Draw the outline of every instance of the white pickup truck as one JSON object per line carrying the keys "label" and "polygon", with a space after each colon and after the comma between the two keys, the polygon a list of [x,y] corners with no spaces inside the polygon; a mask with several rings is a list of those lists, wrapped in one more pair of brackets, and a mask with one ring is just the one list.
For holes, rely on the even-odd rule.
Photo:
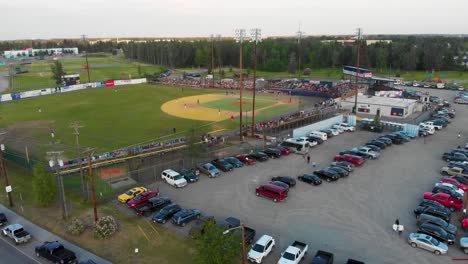
{"label": "white pickup truck", "polygon": [[31,238],[31,236],[28,232],[24,230],[23,226],[19,224],[13,224],[5,227],[2,231],[3,235],[8,237],[15,241],[16,244],[24,243],[28,242]]}
{"label": "white pickup truck", "polygon": [[295,240],[293,244],[289,246],[288,246],[286,250],[281,254],[281,258],[279,259],[278,264],[297,264],[303,259],[306,254],[308,249],[308,245],[302,242],[296,241]]}

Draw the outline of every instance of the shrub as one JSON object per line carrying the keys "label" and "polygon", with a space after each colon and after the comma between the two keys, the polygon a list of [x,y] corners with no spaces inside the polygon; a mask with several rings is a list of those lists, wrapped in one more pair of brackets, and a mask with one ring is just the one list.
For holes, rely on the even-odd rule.
{"label": "shrub", "polygon": [[312,72],[310,68],[305,68],[303,72],[304,75],[309,76],[311,73]]}
{"label": "shrub", "polygon": [[71,221],[71,222],[67,227],[67,232],[73,235],[78,236],[82,234],[84,232],[85,228],[85,227],[83,223],[80,219],[76,218]]}
{"label": "shrub", "polygon": [[118,228],[116,220],[111,216],[103,216],[95,223],[94,228],[94,236],[99,239],[105,239],[110,237],[116,232]]}

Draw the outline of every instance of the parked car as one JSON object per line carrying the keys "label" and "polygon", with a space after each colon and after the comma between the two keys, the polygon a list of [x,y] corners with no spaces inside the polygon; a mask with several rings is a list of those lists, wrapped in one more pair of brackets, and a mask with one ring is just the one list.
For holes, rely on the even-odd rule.
{"label": "parked car", "polygon": [[444,153],[442,157],[442,159],[448,162],[453,161],[459,161],[463,162],[464,161],[468,161],[468,157],[461,153]]}
{"label": "parked car", "polygon": [[62,244],[57,241],[51,242],[47,241],[35,247],[35,253],[37,257],[41,257],[46,259],[54,263],[77,263],[77,259],[75,253],[65,248]]}
{"label": "parked car", "polygon": [[441,170],[441,174],[447,176],[455,176],[460,175],[458,176],[468,177],[468,170],[463,168],[457,167],[443,167]]}
{"label": "parked car", "polygon": [[393,143],[392,139],[389,138],[385,136],[382,136],[380,137],[376,140],[384,142],[386,145],[387,146],[391,146]]}
{"label": "parked car", "polygon": [[323,139],[317,136],[311,135],[308,136],[309,142],[314,141],[318,143],[316,144],[321,144],[325,141]]}
{"label": "parked car", "polygon": [[451,224],[440,218],[430,215],[425,214],[421,214],[417,219],[417,224],[418,226],[422,224],[423,223],[429,223],[440,227],[446,231],[447,232],[452,234],[456,236],[457,231],[457,227]]}
{"label": "parked car", "polygon": [[158,212],[154,213],[152,217],[152,221],[155,223],[160,223],[165,224],[167,220],[173,216],[173,215],[183,209],[177,204],[169,204],[164,207]]}
{"label": "parked car", "polygon": [[256,188],[256,196],[260,196],[260,195],[271,199],[275,202],[282,201],[287,198],[288,194],[288,190],[284,188],[275,185],[269,184],[265,184]]}
{"label": "parked car", "polygon": [[148,190],[147,188],[143,187],[135,187],[122,194],[118,196],[118,200],[122,203],[126,203],[131,200],[136,196],[140,194],[140,193],[147,192]]}
{"label": "parked car", "polygon": [[398,132],[394,132],[389,134],[391,135],[401,139],[404,142],[408,142],[412,139],[411,138],[405,135]]}
{"label": "parked car", "polygon": [[450,183],[444,183],[438,182],[433,185],[436,187],[445,187],[449,188],[458,193],[462,196],[463,196],[465,192],[461,189]]}
{"label": "parked car", "polygon": [[276,176],[271,178],[272,181],[280,181],[285,183],[289,185],[289,187],[294,187],[296,185],[296,181],[293,177],[289,176]]}
{"label": "parked car", "polygon": [[468,190],[468,186],[459,182],[459,181],[454,178],[449,177],[445,177],[440,180],[441,183],[448,183],[452,184],[465,192],[467,192]]}
{"label": "parked car", "polygon": [[453,212],[454,211],[459,210],[463,207],[463,203],[462,199],[459,199],[454,197],[449,194],[445,193],[429,192],[427,192],[423,194],[423,198],[426,199],[435,201],[441,204],[445,207],[449,209]]}
{"label": "parked car", "polygon": [[248,155],[248,157],[256,160],[262,162],[267,161],[269,158],[270,157],[266,154],[262,152],[255,152],[253,153]]}
{"label": "parked car", "polygon": [[255,263],[261,263],[264,258],[268,256],[268,255],[273,249],[275,245],[275,241],[272,236],[266,235],[262,235],[253,246],[250,250],[247,255],[248,260]]}
{"label": "parked car", "polygon": [[226,230],[232,228],[239,227],[241,224],[241,220],[235,217],[227,217],[227,218],[223,220],[220,224],[221,227]]}
{"label": "parked car", "polygon": [[128,207],[133,208],[137,206],[138,205],[145,203],[150,199],[159,195],[158,194],[157,192],[145,192],[138,195],[127,203]]}
{"label": "parked car", "polygon": [[418,247],[429,251],[432,252],[437,255],[446,254],[447,254],[448,250],[448,246],[442,242],[441,242],[434,238],[429,235],[417,233],[410,233],[408,240],[408,242],[413,248],[417,248]]}
{"label": "parked car", "polygon": [[367,145],[372,144],[370,145],[374,145],[382,149],[385,149],[387,145],[386,144],[385,142],[378,140],[372,140],[367,143],[365,144]]}
{"label": "parked car", "polygon": [[418,233],[421,233],[429,235],[436,239],[449,245],[453,245],[455,242],[455,236],[452,234],[448,233],[442,228],[436,225],[428,223],[422,223],[418,228]]}
{"label": "parked car", "polygon": [[281,254],[281,256],[278,262],[278,264],[297,264],[303,259],[306,254],[308,249],[308,245],[305,243],[298,241],[294,241],[291,245],[287,247],[285,251]]}
{"label": "parked car", "polygon": [[367,147],[371,149],[372,151],[376,152],[380,152],[381,150],[381,148],[375,145],[370,144],[366,144],[365,147]]}
{"label": "parked car", "polygon": [[280,155],[282,155],[280,150],[273,148],[268,148],[262,151],[262,152],[266,154],[271,158],[278,158],[282,156]]}
{"label": "parked car", "polygon": [[[335,136],[335,132],[334,134],[332,130],[326,129],[328,130],[320,130],[319,132],[325,133],[327,135],[327,139],[332,138],[334,136]],[[336,133],[337,136],[339,134],[337,133]]]}
{"label": "parked car", "polygon": [[252,165],[256,163],[256,160],[254,158],[248,157],[250,156],[246,154],[243,154],[235,156],[236,158],[245,164],[250,165]]}
{"label": "parked car", "polygon": [[168,169],[161,172],[161,177],[163,181],[172,186],[176,188],[181,188],[186,186],[187,184],[187,182],[185,178],[177,172],[171,169]]}
{"label": "parked car", "polygon": [[463,199],[463,195],[462,195],[453,189],[447,186],[436,186],[432,188],[432,193],[442,193],[449,194],[452,198],[456,199],[461,200]]}
{"label": "parked car", "polygon": [[419,206],[415,208],[414,212],[417,218],[422,214],[427,214],[438,217],[442,219],[447,222],[450,222],[451,217],[451,213],[449,209],[445,208],[441,208],[433,207],[432,206],[426,207]]}
{"label": "parked car", "polygon": [[325,170],[321,169],[323,170],[318,170],[314,171],[314,175],[315,174],[326,181],[329,182],[333,181],[337,181],[340,177],[340,175],[334,171],[332,170]]}
{"label": "parked car", "polygon": [[164,207],[169,204],[171,204],[171,200],[169,198],[165,197],[156,197],[149,199],[147,202],[137,206],[134,208],[137,214],[142,215],[144,216],[149,214],[154,211],[158,210]]}
{"label": "parked car", "polygon": [[345,169],[349,172],[352,172],[354,170],[355,166],[355,165],[349,162],[343,161],[335,161],[330,164],[333,166],[337,166]]}
{"label": "parked car", "polygon": [[333,264],[334,258],[334,254],[332,253],[320,250],[319,249],[313,258],[311,264]]}
{"label": "parked car", "polygon": [[366,264],[363,262],[358,260],[352,259],[348,259],[346,263],[344,264]]}
{"label": "parked car", "polygon": [[358,148],[354,148],[351,150],[361,153],[365,154],[367,158],[372,159],[378,159],[380,156],[380,152],[373,151],[371,148],[367,147],[360,147]]}
{"label": "parked car", "polygon": [[31,238],[31,235],[25,230],[21,224],[11,224],[13,225],[9,225],[2,229],[2,231],[3,235],[8,237],[13,240],[16,244],[24,243],[28,242]]}
{"label": "parked car", "polygon": [[216,224],[216,221],[214,217],[212,216],[201,216],[200,218],[195,220],[194,224],[192,226],[189,231],[189,236],[190,234],[191,238],[195,238],[200,235],[203,235],[204,233],[205,227],[207,223],[211,221],[215,224]]}
{"label": "parked car", "polygon": [[237,159],[238,158],[232,157],[225,157],[224,160],[228,162],[236,168],[239,168],[244,166],[244,163]]}
{"label": "parked car", "polygon": [[330,167],[326,167],[325,170],[331,170],[337,173],[340,177],[344,177],[349,176],[349,172],[345,169],[341,167],[337,166],[328,166]]}
{"label": "parked car", "polygon": [[420,202],[419,206],[426,207],[433,207],[445,209],[449,210],[444,206],[444,205],[439,202],[435,200],[428,199],[424,199]]}
{"label": "parked car", "polygon": [[344,161],[349,162],[356,166],[360,166],[365,163],[363,162],[366,161],[362,158],[361,157],[347,154],[343,155],[337,155],[334,157],[334,161]]}
{"label": "parked car", "polygon": [[458,176],[452,176],[448,177],[454,179],[463,184],[468,185],[468,178],[462,176],[456,175]]}
{"label": "parked car", "polygon": [[353,132],[355,131],[355,127],[350,125],[346,123],[341,123],[339,124],[338,124],[342,129],[348,132]]}
{"label": "parked car", "polygon": [[340,150],[339,155],[343,155],[347,154],[355,156],[358,156],[364,159],[368,159],[371,157],[368,154],[360,152],[356,150],[343,150],[345,151],[341,151]]}
{"label": "parked car", "polygon": [[404,140],[400,137],[393,134],[389,134],[385,135],[386,138],[390,138],[391,139],[393,144],[403,144],[404,142]]}
{"label": "parked car", "polygon": [[210,163],[207,163],[203,164],[198,164],[197,167],[199,170],[210,178],[218,177],[220,174],[220,173],[219,169],[214,166],[214,165]]}
{"label": "parked car", "polygon": [[0,213],[0,226],[2,226],[6,223],[8,222],[7,218],[4,213]]}
{"label": "parked car", "polygon": [[177,225],[184,226],[189,222],[195,219],[199,219],[201,215],[201,213],[199,210],[195,209],[184,209],[179,211],[173,215],[171,220],[173,224]]}
{"label": "parked car", "polygon": [[211,162],[216,168],[217,168],[223,171],[224,172],[228,172],[233,170],[234,166],[227,161],[223,159],[216,159]]}
{"label": "parked car", "polygon": [[290,186],[287,184],[283,182],[279,181],[272,181],[268,183],[274,185],[275,185],[289,190]]}
{"label": "parked car", "polygon": [[280,150],[282,155],[287,155],[291,154],[291,150],[288,148],[284,146],[279,145],[279,146],[276,147],[276,149]]}
{"label": "parked car", "polygon": [[196,182],[200,179],[199,178],[192,170],[185,168],[183,168],[180,170],[180,174],[184,177],[187,182],[192,183]]}
{"label": "parked car", "polygon": [[322,181],[320,177],[315,174],[305,174],[298,176],[298,179],[304,182],[315,185],[319,185],[322,184]]}
{"label": "parked car", "polygon": [[342,127],[336,124],[334,125],[332,125],[331,129],[334,130],[338,131],[339,134],[346,132],[345,131]]}

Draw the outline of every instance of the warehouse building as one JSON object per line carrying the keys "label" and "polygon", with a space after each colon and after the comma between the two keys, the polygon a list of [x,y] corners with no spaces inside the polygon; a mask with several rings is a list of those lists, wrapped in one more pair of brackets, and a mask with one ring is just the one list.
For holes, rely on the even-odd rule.
{"label": "warehouse building", "polygon": [[[358,95],[357,102],[357,113],[365,114],[373,116],[378,113],[382,116],[385,117],[406,118],[416,112],[421,110],[419,104],[417,100],[397,98],[390,98],[386,97],[374,96]],[[348,110],[352,111],[354,109],[355,101],[355,97],[349,97],[341,101],[341,107]]]}

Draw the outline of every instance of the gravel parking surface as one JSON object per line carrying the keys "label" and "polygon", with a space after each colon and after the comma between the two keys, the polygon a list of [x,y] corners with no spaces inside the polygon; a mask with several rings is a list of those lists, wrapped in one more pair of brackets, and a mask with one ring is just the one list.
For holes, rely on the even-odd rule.
{"label": "gravel parking surface", "polygon": [[[229,216],[238,217],[248,226],[257,230],[256,239],[263,234],[272,235],[276,240],[277,246],[264,263],[275,263],[286,246],[296,239],[309,244],[309,254],[304,263],[308,263],[318,249],[335,253],[335,263],[345,263],[348,257],[371,263],[401,263],[422,264],[451,263],[452,259],[465,257],[456,245],[450,247],[448,256],[436,256],[424,250],[411,248],[406,241],[408,233],[416,231],[415,218],[412,210],[420,202],[423,192],[431,190],[433,185],[441,176],[438,170],[447,163],[440,159],[443,152],[467,141],[468,127],[468,107],[461,105],[453,105],[458,114],[450,125],[424,141],[421,137],[401,145],[395,145],[383,150],[380,159],[367,161],[361,168],[357,168],[349,177],[330,183],[325,182],[320,186],[313,186],[300,182],[291,189],[287,200],[276,204],[266,198],[256,197],[254,191],[255,187],[262,183],[266,183],[272,176],[281,175],[297,176],[302,173],[314,171],[300,155],[292,155],[235,170],[229,173],[224,173],[218,178],[210,179],[202,174],[200,181],[181,189],[175,189],[164,183],[158,182],[149,187],[153,189],[160,187],[161,195],[169,197],[184,208],[196,208],[221,220]],[[327,142],[312,149],[311,154],[311,162],[316,162],[319,168],[327,166],[337,152],[365,143],[379,135],[370,132],[359,131],[334,137]],[[455,91],[427,90],[432,94],[450,100],[455,96]],[[406,228],[400,237],[390,228],[397,217]],[[181,228],[165,223],[168,228],[180,234],[187,234],[189,227]],[[459,226],[458,217],[453,217],[452,223]],[[462,131],[462,139],[457,138],[458,131]]]}

